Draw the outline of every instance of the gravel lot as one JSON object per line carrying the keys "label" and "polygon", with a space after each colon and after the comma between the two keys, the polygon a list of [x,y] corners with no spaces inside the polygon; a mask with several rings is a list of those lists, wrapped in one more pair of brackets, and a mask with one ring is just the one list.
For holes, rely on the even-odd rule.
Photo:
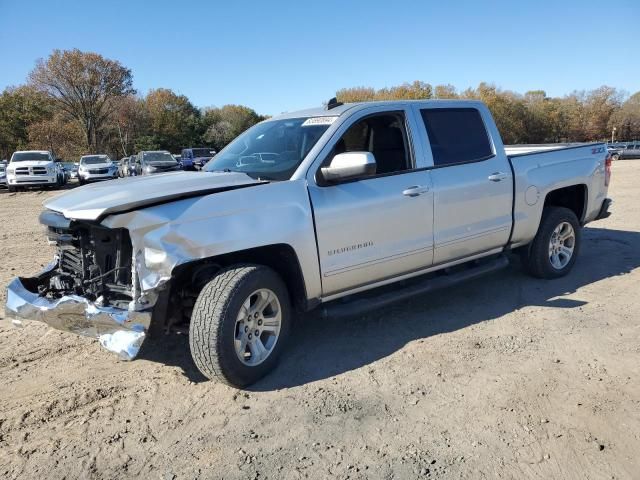
{"label": "gravel lot", "polygon": [[[337,478],[365,479],[458,478],[622,479],[640,477],[640,161],[616,161],[610,192],[615,201],[612,218],[593,223],[585,230],[583,250],[572,274],[556,281],[533,280],[522,274],[516,261],[509,269],[464,285],[346,321],[301,321],[278,370],[248,391],[239,391],[205,380],[192,365],[185,336],[174,335],[147,342],[138,360],[124,363],[99,347],[96,341],[58,332],[34,323],[17,330],[0,320],[0,478],[61,478],[260,479]],[[53,255],[37,222],[41,202],[54,192],[0,193],[0,286],[17,274],[36,273]]]}

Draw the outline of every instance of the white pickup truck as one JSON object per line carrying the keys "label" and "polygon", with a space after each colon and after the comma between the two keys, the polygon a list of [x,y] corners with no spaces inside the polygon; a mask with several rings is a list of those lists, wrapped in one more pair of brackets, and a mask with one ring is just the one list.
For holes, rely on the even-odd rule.
{"label": "white pickup truck", "polygon": [[58,251],[53,263],[37,277],[14,279],[8,287],[7,314],[19,326],[25,320],[39,320],[60,329],[96,337],[107,348],[127,358],[135,357],[148,331],[188,327],[193,360],[205,376],[238,386],[248,385],[272,370],[285,344],[295,317],[318,307],[328,316],[349,315],[477,276],[507,266],[507,252],[520,252],[526,271],[539,278],[557,278],[570,272],[581,245],[581,227],[608,214],[610,162],[604,143],[538,150],[534,147],[518,147],[512,155],[504,147],[488,108],[477,101],[415,101],[342,104],[332,101],[325,107],[282,115],[262,122],[243,133],[208,163],[203,172],[168,173],[79,188],[47,201],[41,219]]}
{"label": "white pickup truck", "polygon": [[50,151],[17,151],[14,152],[6,169],[6,180],[9,191],[13,192],[21,188],[38,186],[59,187],[63,186],[66,182],[67,178],[60,162],[56,161]]}

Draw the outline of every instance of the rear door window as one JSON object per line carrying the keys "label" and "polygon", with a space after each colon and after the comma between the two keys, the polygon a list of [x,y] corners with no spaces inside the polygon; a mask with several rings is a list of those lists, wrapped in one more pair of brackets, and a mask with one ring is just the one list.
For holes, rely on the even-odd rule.
{"label": "rear door window", "polygon": [[436,108],[434,109],[424,109],[420,110],[423,121],[429,138],[435,166],[442,166],[481,161],[494,156],[487,131],[479,111],[473,108]]}

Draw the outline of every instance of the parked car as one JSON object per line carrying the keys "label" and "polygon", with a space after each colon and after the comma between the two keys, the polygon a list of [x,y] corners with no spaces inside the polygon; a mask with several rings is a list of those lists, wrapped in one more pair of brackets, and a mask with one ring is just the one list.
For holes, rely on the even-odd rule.
{"label": "parked car", "polygon": [[135,169],[136,175],[150,175],[159,173],[163,173],[181,170],[180,166],[173,156],[167,151],[141,151],[135,158]]}
{"label": "parked car", "polygon": [[132,157],[126,156],[128,157],[123,157],[120,161],[118,167],[118,176],[121,178],[127,177],[129,174],[129,170],[130,158]]}
{"label": "parked car", "polygon": [[619,159],[623,159],[640,158],[640,143],[628,143],[622,148],[618,151],[618,155]]}
{"label": "parked car", "polygon": [[0,161],[0,187],[6,188],[7,187],[6,178],[6,172],[7,162],[3,160],[4,161]]}
{"label": "parked car", "polygon": [[117,178],[118,174],[118,168],[108,155],[102,154],[94,154],[90,155],[86,155],[81,157],[79,164],[78,175],[80,185],[90,182],[110,180]]}
{"label": "parked car", "polygon": [[614,144],[607,144],[607,149],[613,161],[617,161],[619,158],[620,147]]}
{"label": "parked car", "polygon": [[66,177],[60,162],[57,162],[51,152],[47,151],[18,151],[14,152],[6,169],[6,178],[9,191],[15,191],[20,188],[37,186],[56,187],[62,187],[66,182]]}
{"label": "parked car", "polygon": [[216,153],[215,149],[207,148],[187,148],[182,150],[180,162],[184,170],[191,170],[202,169],[206,164]]}
{"label": "parked car", "polygon": [[467,100],[356,103],[343,105],[331,100],[327,107],[282,115],[257,124],[240,135],[206,165],[204,173],[188,172],[127,180],[98,188],[87,187],[46,200],[41,222],[48,228],[48,239],[58,245],[58,260],[35,278],[15,278],[8,286],[7,313],[19,324],[31,318],[61,329],[99,338],[101,345],[127,358],[135,357],[150,327],[164,332],[170,325],[188,326],[191,355],[205,376],[238,386],[250,385],[273,369],[288,337],[295,316],[319,307],[323,315],[336,317],[354,314],[507,267],[509,251],[520,254],[525,269],[534,277],[552,280],[570,273],[582,244],[581,226],[609,215],[608,188],[612,164],[604,143],[552,148],[505,148],[488,108],[482,102]]}
{"label": "parked car", "polygon": [[129,158],[128,165],[128,169],[126,175],[127,176],[136,176],[136,161],[137,155],[131,155]]}
{"label": "parked car", "polygon": [[62,162],[62,166],[68,179],[77,179],[78,175],[78,164],[74,162]]}

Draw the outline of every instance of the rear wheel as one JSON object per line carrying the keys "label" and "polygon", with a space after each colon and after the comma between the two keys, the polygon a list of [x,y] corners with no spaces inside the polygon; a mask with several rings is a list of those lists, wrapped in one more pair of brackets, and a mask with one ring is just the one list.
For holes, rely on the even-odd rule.
{"label": "rear wheel", "polygon": [[562,207],[549,207],[544,209],[540,225],[537,233],[531,244],[522,250],[522,261],[526,270],[535,277],[548,279],[561,277],[569,273],[575,262],[579,251],[581,240],[581,229],[578,219],[572,210]]}
{"label": "rear wheel", "polygon": [[192,357],[199,370],[207,377],[238,387],[250,385],[270,372],[275,366],[289,334],[291,323],[291,308],[287,288],[277,273],[267,267],[258,265],[243,265],[231,267],[220,272],[203,288],[194,306],[190,326],[189,340]]}

